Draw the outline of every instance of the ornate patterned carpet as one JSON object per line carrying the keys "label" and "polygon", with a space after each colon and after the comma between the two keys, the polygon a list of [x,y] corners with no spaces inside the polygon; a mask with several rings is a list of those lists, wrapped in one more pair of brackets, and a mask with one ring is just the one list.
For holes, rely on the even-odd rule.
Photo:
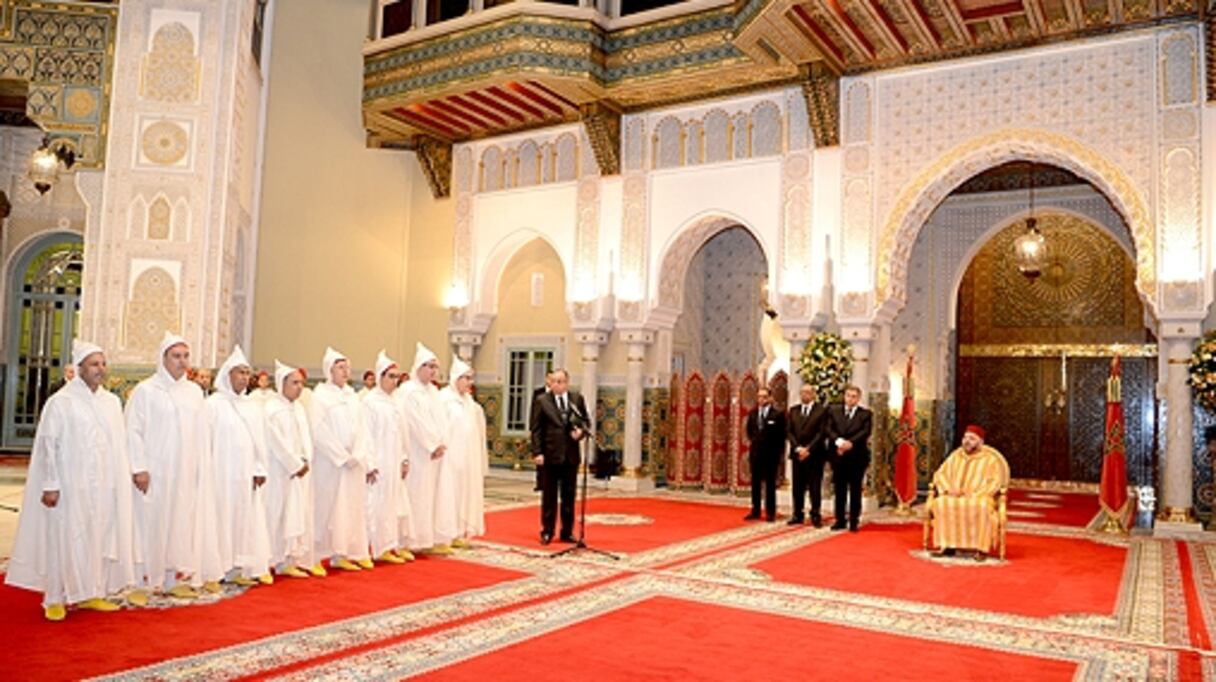
{"label": "ornate patterned carpet", "polygon": [[1187,680],[1216,679],[1216,658],[1208,636],[1216,625],[1216,543],[1103,536],[1064,523],[1074,501],[1034,498],[1046,516],[1012,523],[1007,561],[933,560],[920,551],[920,524],[881,513],[871,514],[858,534],[739,520],[744,510],[730,502],[660,496],[590,500],[588,535],[594,546],[626,553],[618,561],[585,553],[553,559],[533,540],[538,512],[531,504],[491,513],[487,539],[457,556],[318,580],[290,581],[214,598],[213,603],[105,614],[73,612],[64,623],[49,624],[40,617],[37,595],[0,588],[0,667],[6,679],[60,679],[111,675],[116,679],[395,679],[419,675],[453,680],[684,679],[733,680],[787,675],[805,679],[972,679]]}

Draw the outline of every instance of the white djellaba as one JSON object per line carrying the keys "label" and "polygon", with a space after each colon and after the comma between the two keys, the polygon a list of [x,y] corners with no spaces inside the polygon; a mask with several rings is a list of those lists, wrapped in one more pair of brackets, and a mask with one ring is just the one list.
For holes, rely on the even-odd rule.
{"label": "white djellaba", "polygon": [[408,548],[442,554],[452,553],[449,543],[456,537],[454,487],[450,472],[445,465],[445,414],[438,390],[431,381],[437,372],[437,356],[419,342],[410,376],[393,395],[406,420],[406,449],[411,468],[406,480],[411,510],[413,531],[408,540]]}
{"label": "white djellaba", "polygon": [[294,577],[308,577],[301,568],[306,568],[315,576],[325,576],[325,571],[315,560],[313,554],[313,539],[312,476],[309,469],[313,458],[312,442],[307,413],[299,400],[300,386],[296,385],[293,393],[288,381],[293,377],[303,381],[297,369],[275,360],[275,395],[265,401],[266,435],[268,459],[266,491],[266,503],[273,562],[278,573]]}
{"label": "white djellaba", "polygon": [[360,400],[349,383],[349,362],[345,355],[327,347],[322,360],[323,382],[315,388],[309,409],[313,440],[315,553],[318,559],[330,558],[331,566],[354,571],[373,567],[369,557],[365,510],[367,491],[367,467],[360,411]]}
{"label": "white djellaba", "polygon": [[[457,524],[457,539],[452,543],[458,547],[468,538],[485,534],[484,509],[484,478],[488,471],[488,453],[486,445],[486,424],[484,410],[473,397],[471,392],[475,373],[470,365],[455,357],[449,374],[449,385],[442,390],[441,394],[446,412],[447,430],[445,442],[449,448],[444,462],[451,470],[456,490],[455,501]],[[461,387],[462,380],[467,387],[462,394]]]}
{"label": "white djellaba", "polygon": [[[138,548],[134,540],[131,468],[127,453],[126,433],[120,400],[102,386],[91,389],[79,373],[44,404],[35,436],[13,552],[5,577],[6,584],[43,593],[47,619],[60,620],[66,615],[66,604],[98,610],[115,611],[118,606],[103,599],[137,585]],[[75,339],[72,348],[72,364],[78,367],[92,356],[105,357],[101,347]],[[58,494],[51,507],[44,501],[49,491]]]}
{"label": "white djellaba", "polygon": [[125,408],[129,455],[133,472],[147,472],[149,481],[146,493],[133,492],[137,539],[142,545],[143,571],[148,587],[158,590],[168,587],[170,595],[191,599],[197,594],[193,589],[205,583],[208,591],[217,591],[224,572],[219,557],[213,468],[202,388],[188,379],[183,366],[179,378],[174,378],[167,366],[170,351],[179,346],[188,352],[188,345],[182,337],[166,332],[157,352],[157,367],[154,375],[140,382],[133,390]]}
{"label": "white djellaba", "polygon": [[[375,368],[377,386],[368,390],[362,402],[364,432],[367,438],[368,468],[377,474],[368,486],[368,504],[367,508],[368,532],[372,554],[378,560],[388,563],[400,563],[414,558],[406,547],[407,540],[413,536],[412,520],[407,483],[409,464],[406,448],[407,429],[404,416],[392,398],[397,389],[395,378],[397,366],[381,349],[378,355]],[[391,377],[386,382],[386,373]]]}
{"label": "white djellaba", "polygon": [[[241,347],[237,346],[219,369],[214,381],[216,392],[205,399],[210,430],[216,480],[218,543],[221,561],[232,581],[244,585],[251,585],[255,577],[269,583],[271,552],[263,487],[267,472],[263,409],[261,401],[242,390],[238,395],[231,383],[232,372],[238,369],[251,370]],[[262,481],[262,486],[255,486],[255,478]]]}

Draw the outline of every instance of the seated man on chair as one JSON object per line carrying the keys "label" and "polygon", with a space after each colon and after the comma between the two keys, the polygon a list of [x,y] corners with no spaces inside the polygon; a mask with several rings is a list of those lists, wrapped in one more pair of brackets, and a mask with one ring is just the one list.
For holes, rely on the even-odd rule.
{"label": "seated man on chair", "polygon": [[997,493],[1007,485],[1008,465],[999,451],[984,444],[985,432],[980,426],[968,425],[965,430],[961,447],[952,452],[934,475],[933,487],[938,493],[928,502],[928,512],[931,516],[937,556],[952,556],[959,550],[975,551],[974,559],[984,561],[994,544],[998,527]]}

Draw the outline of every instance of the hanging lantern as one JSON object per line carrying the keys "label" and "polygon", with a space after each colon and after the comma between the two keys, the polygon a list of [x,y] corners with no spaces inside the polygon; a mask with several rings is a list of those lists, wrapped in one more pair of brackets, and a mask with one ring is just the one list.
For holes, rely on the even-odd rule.
{"label": "hanging lantern", "polygon": [[61,167],[65,170],[70,170],[75,161],[75,154],[62,140],[56,148],[52,148],[51,137],[44,137],[41,144],[31,155],[27,164],[27,174],[40,194],[46,194],[58,180]]}
{"label": "hanging lantern", "polygon": [[1037,220],[1032,217],[1028,217],[1025,222],[1027,230],[1014,241],[1014,256],[1019,272],[1032,281],[1041,274],[1046,260],[1046,244],[1045,239],[1037,227]]}

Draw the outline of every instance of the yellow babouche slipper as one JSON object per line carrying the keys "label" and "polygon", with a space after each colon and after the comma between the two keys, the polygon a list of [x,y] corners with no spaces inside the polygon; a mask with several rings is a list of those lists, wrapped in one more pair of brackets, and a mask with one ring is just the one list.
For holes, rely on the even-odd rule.
{"label": "yellow babouche slipper", "polygon": [[239,586],[246,587],[255,585],[257,582],[256,580],[243,576],[238,575],[230,580],[229,582]]}
{"label": "yellow babouche slipper", "polygon": [[166,591],[170,596],[182,599],[193,599],[199,597],[198,592],[189,585],[184,583],[178,583],[178,584]]}
{"label": "yellow babouche slipper", "polygon": [[56,622],[64,620],[66,616],[66,608],[64,604],[52,604],[44,607],[44,615],[47,620]]}
{"label": "yellow babouche slipper", "polygon": [[401,564],[406,563],[404,559],[394,554],[390,551],[386,551],[375,560],[385,563],[396,564]]}
{"label": "yellow babouche slipper", "polygon": [[466,549],[471,548],[472,545],[466,539],[462,538],[456,538],[451,543],[451,547],[458,549]]}
{"label": "yellow babouche slipper", "polygon": [[217,581],[208,581],[204,583],[204,584],[202,589],[209,593],[218,593],[222,591],[222,585]]}
{"label": "yellow babouche slipper", "polygon": [[370,570],[374,568],[374,562],[369,558],[358,559],[355,563],[361,568],[365,570]]}
{"label": "yellow babouche slipper", "polygon": [[148,593],[142,590],[134,590],[125,596],[127,603],[137,607],[146,607],[148,603],[149,599]]}
{"label": "yellow babouche slipper", "polygon": [[271,573],[267,573],[257,577],[257,581],[263,585],[272,585],[274,582],[274,578]]}
{"label": "yellow babouche slipper", "polygon": [[77,604],[77,608],[105,612],[111,612],[120,610],[120,606],[105,599],[99,598],[93,598],[81,602]]}
{"label": "yellow babouche slipper", "polygon": [[409,550],[405,549],[397,549],[396,553],[403,561],[407,562],[411,562],[416,559],[415,555]]}
{"label": "yellow babouche slipper", "polygon": [[315,577],[326,577],[328,573],[323,565],[319,562],[313,566],[308,569],[309,574]]}
{"label": "yellow babouche slipper", "polygon": [[279,575],[297,578],[308,578],[309,574],[300,568],[295,566],[290,566],[286,568],[278,571]]}
{"label": "yellow babouche slipper", "polygon": [[338,568],[347,571],[357,571],[361,570],[358,565],[348,559],[342,558],[344,559],[331,560],[330,564],[331,568]]}
{"label": "yellow babouche slipper", "polygon": [[450,545],[444,544],[442,545],[436,545],[429,549],[427,554],[442,556],[454,554],[454,551]]}

